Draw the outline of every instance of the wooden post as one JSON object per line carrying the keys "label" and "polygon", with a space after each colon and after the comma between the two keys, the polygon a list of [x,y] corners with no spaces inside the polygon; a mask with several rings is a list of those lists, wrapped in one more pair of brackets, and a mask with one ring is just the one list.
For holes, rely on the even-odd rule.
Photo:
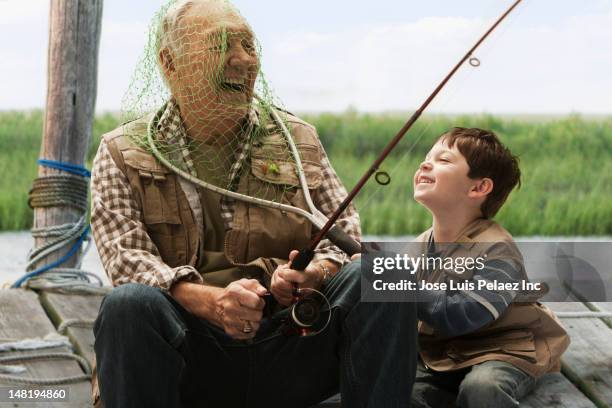
{"label": "wooden post", "polygon": [[[97,69],[103,0],[50,0],[48,64],[48,87],[41,153],[41,158],[79,165],[83,165],[91,137],[97,87]],[[38,228],[76,222],[81,215],[77,209],[66,207],[50,207],[34,209],[34,227]],[[47,264],[64,255],[69,249],[65,248],[42,260],[41,263]],[[60,174],[60,171],[40,166],[38,174],[42,176]],[[46,238],[36,238],[35,246],[39,246],[47,242]],[[70,267],[75,265],[73,258],[61,266]]]}

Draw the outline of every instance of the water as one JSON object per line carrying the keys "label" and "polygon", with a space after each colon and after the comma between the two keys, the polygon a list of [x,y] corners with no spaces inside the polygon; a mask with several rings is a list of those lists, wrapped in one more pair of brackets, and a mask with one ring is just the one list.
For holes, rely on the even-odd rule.
{"label": "water", "polygon": [[[33,239],[28,231],[18,231],[16,232],[0,232],[0,275],[0,287],[12,283],[24,274],[27,261],[27,254],[33,245]],[[82,269],[96,274],[102,278],[104,283],[110,285],[109,280],[104,272],[98,255],[94,243],[84,258]],[[527,241],[546,241],[550,242],[565,241],[610,241],[612,237],[523,237],[516,240]],[[404,242],[412,240],[413,236],[396,237],[382,236],[366,236],[363,241],[389,241]]]}
{"label": "water", "polygon": [[[0,287],[12,283],[24,274],[27,262],[27,255],[29,251],[33,246],[33,239],[29,231],[19,231],[17,232],[4,232],[0,233],[0,266]],[[109,281],[104,272],[97,252],[92,241],[92,246],[85,256],[81,269],[94,273],[102,278],[105,285],[110,285]]]}

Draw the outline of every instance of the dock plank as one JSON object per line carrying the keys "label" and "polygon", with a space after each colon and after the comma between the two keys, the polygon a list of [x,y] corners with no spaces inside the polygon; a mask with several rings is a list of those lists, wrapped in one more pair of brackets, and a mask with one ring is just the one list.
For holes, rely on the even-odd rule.
{"label": "dock plank", "polygon": [[[64,294],[48,292],[41,295],[40,300],[43,307],[50,317],[58,329],[62,324],[71,321],[92,322],[96,319],[103,296],[99,295],[88,295]],[[81,325],[77,324],[66,327],[65,333],[70,339],[75,348],[75,352],[87,359],[92,365],[94,360],[94,337],[91,325]]]}
{"label": "dock plank", "polygon": [[535,390],[520,403],[521,408],[596,408],[596,405],[577,389],[565,376],[560,373],[551,373],[543,376],[539,379]]}
{"label": "dock plank", "polygon": [[[612,330],[599,318],[585,318],[571,319],[562,319],[572,339],[572,344],[563,357],[563,371],[565,375],[557,374],[549,374],[540,379],[537,389],[521,403],[521,407],[531,408],[556,407],[587,408],[612,406]],[[68,320],[74,319],[93,321],[97,316],[102,296],[69,295],[53,293],[45,293],[39,298],[35,293],[21,290],[0,290],[0,342],[43,336]],[[36,377],[62,376],[79,374],[83,370],[73,361],[27,362],[28,373]],[[90,361],[93,361],[93,333],[90,327],[80,327],[70,326],[65,332],[75,347],[75,351]],[[39,405],[10,405],[17,407],[23,406],[78,407],[91,406],[88,382],[70,385],[70,404],[62,403]],[[555,311],[589,311],[583,303],[574,303],[549,303],[548,306]],[[337,397],[316,406],[328,408],[339,407],[339,398]],[[612,311],[612,303],[595,303],[601,310]],[[65,347],[46,351],[68,351]]]}
{"label": "dock plank", "polygon": [[[592,306],[593,310],[597,311],[608,312],[612,312],[612,302],[592,302],[590,305]],[[604,321],[611,329],[612,327],[612,317],[606,317],[601,319]]]}
{"label": "dock plank", "polygon": [[[571,345],[562,357],[562,370],[565,376],[571,381],[589,398],[599,407],[612,407],[612,330],[600,318],[563,318],[562,320],[571,338]],[[547,304],[554,312],[573,312],[590,311],[585,305],[579,302],[561,302]]]}
{"label": "dock plank", "polygon": [[[27,338],[42,337],[56,330],[38,301],[38,297],[34,292],[18,289],[8,289],[0,291],[0,342],[10,342],[22,340]],[[83,374],[83,370],[75,360],[45,360],[43,361],[31,361],[20,363],[26,367],[28,371],[24,374],[24,378],[58,378]],[[13,407],[67,407],[72,408],[92,406],[89,380],[76,383],[57,386],[68,390],[70,400],[66,402],[9,403]],[[38,355],[42,352],[72,352],[68,347],[56,347],[42,350],[3,352],[2,356]],[[0,386],[8,386],[18,388],[28,388],[23,386],[0,381]],[[44,388],[41,386],[34,386],[31,388]],[[57,387],[43,386],[47,389]]]}

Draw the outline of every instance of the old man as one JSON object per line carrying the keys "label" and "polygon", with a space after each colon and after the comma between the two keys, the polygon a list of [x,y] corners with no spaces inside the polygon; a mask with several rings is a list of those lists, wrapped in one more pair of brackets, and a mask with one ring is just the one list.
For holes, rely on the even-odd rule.
{"label": "old man", "polygon": [[[258,153],[274,146],[279,128],[272,119],[271,111],[281,114],[302,155],[309,189],[317,208],[328,217],[347,194],[334,172],[312,126],[276,107],[261,76],[258,49],[252,29],[234,8],[223,0],[176,1],[163,10],[156,28],[153,50],[164,84],[169,91],[167,103],[105,135],[95,158],[92,186],[92,228],[104,268],[116,288],[104,299],[94,328],[100,400],[105,407],[307,407],[340,391],[345,407],[402,407],[408,404],[415,368],[415,308],[410,304],[360,302],[360,262],[352,262],[328,240],[321,242],[310,265],[303,272],[291,269],[292,250],[306,246],[314,231],[302,217],[232,199],[207,189],[163,165],[146,145],[149,135],[178,167],[193,177],[228,190],[239,190],[246,185],[261,185],[262,194],[286,200],[292,205],[305,206],[293,183],[269,179],[280,172],[282,157],[271,157],[261,168],[253,166]],[[294,285],[321,290],[331,303],[331,319],[326,330],[312,337],[286,336],[267,312],[291,304]],[[337,223],[355,240],[360,240],[359,218],[354,208],[350,206]],[[149,81],[141,93],[155,92],[155,86]],[[267,291],[273,295],[270,302],[263,301]],[[259,80],[261,94],[254,95]]]}

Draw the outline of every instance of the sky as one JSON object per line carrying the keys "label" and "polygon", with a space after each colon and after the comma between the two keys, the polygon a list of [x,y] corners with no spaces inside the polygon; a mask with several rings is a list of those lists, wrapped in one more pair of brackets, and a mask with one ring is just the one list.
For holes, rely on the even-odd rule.
{"label": "sky", "polygon": [[[488,27],[511,3],[507,0],[431,0],[427,2],[412,0],[234,0],[253,28],[263,48],[263,70],[275,93],[292,112],[343,111],[350,107],[362,111],[407,111],[417,108],[443,77]],[[481,67],[464,66],[430,107],[430,112],[447,113],[554,114],[612,114],[612,0],[524,0],[516,10],[476,53],[481,62]],[[0,65],[0,110],[44,108],[46,93],[49,0],[0,0],[0,53],[4,62]],[[149,21],[164,0],[105,0],[99,58],[97,111],[118,111],[146,39]]]}

